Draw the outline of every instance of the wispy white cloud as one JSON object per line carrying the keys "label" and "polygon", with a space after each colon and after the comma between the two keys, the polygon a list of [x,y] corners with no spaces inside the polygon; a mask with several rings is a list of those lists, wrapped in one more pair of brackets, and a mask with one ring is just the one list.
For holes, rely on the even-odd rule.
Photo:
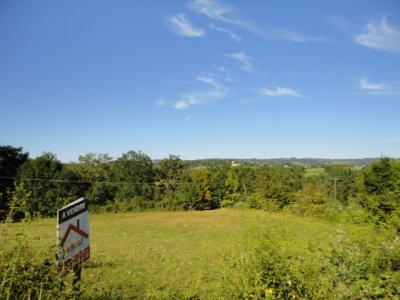
{"label": "wispy white cloud", "polygon": [[206,31],[191,24],[184,14],[181,13],[174,16],[170,16],[169,15],[168,20],[170,27],[176,34],[188,37],[195,38],[201,37],[205,35]]}
{"label": "wispy white cloud", "polygon": [[308,36],[301,33],[280,28],[273,28],[266,30],[261,29],[252,23],[238,18],[234,14],[234,7],[215,0],[192,0],[188,7],[197,13],[205,16],[213,20],[237,26],[254,34],[266,38],[273,38],[285,40],[298,43],[313,42],[325,42],[328,40]]}
{"label": "wispy white cloud", "polygon": [[385,17],[381,18],[380,22],[372,21],[367,24],[362,33],[356,35],[353,39],[354,42],[366,47],[374,49],[389,51],[397,53],[400,53],[400,27],[396,27],[388,23]]}
{"label": "wispy white cloud", "polygon": [[242,41],[241,40],[241,37],[232,31],[228,29],[216,26],[214,24],[210,24],[210,28],[211,28],[216,31],[221,32],[226,34],[235,41],[238,42]]}
{"label": "wispy white cloud", "polygon": [[373,91],[377,91],[384,90],[385,88],[385,84],[381,83],[373,83],[369,82],[367,78],[361,78],[359,79],[360,89],[364,90]]}
{"label": "wispy white cloud", "polygon": [[290,96],[291,97],[301,97],[301,95],[295,90],[291,88],[283,87],[279,87],[279,86],[274,89],[263,88],[261,89],[260,90],[261,95],[265,96],[276,97]]}
{"label": "wispy white cloud", "polygon": [[241,68],[246,71],[251,72],[252,72],[254,68],[253,69],[252,61],[254,61],[254,60],[251,56],[247,55],[244,51],[240,51],[242,52],[239,52],[231,54],[226,54],[226,56],[231,58],[241,63]]}
{"label": "wispy white cloud", "polygon": [[189,3],[189,8],[198,13],[206,16],[214,20],[237,25],[244,27],[251,26],[247,22],[241,21],[237,19],[232,16],[233,7],[222,3],[215,0],[194,0]]}
{"label": "wispy white cloud", "polygon": [[222,90],[222,85],[219,84],[214,78],[205,76],[198,76],[197,79],[199,81],[210,85],[214,87],[215,89],[219,91]]}
{"label": "wispy white cloud", "polygon": [[197,80],[208,85],[212,88],[211,90],[201,91],[194,91],[182,94],[180,98],[174,104],[174,108],[178,110],[183,110],[188,108],[192,106],[202,104],[211,101],[220,99],[228,95],[228,89],[219,83],[218,81],[211,77],[205,76],[198,76]]}
{"label": "wispy white cloud", "polygon": [[157,99],[154,104],[156,107],[163,107],[166,103],[165,99],[161,98],[159,99]]}
{"label": "wispy white cloud", "polygon": [[385,83],[374,83],[370,82],[367,78],[364,77],[359,79],[359,89],[363,90],[367,95],[388,95],[386,96],[395,95],[399,95],[400,91],[399,87],[393,84]]}
{"label": "wispy white cloud", "polygon": [[329,40],[321,38],[317,38],[313,37],[297,32],[285,29],[279,28],[273,28],[263,32],[262,35],[265,37],[280,39],[296,43],[318,42],[329,42]]}
{"label": "wispy white cloud", "polygon": [[218,72],[222,73],[224,80],[228,82],[233,82],[234,80],[232,79],[232,75],[230,71],[224,66],[219,66],[215,65],[213,66]]}
{"label": "wispy white cloud", "polygon": [[174,107],[174,108],[178,110],[182,110],[186,109],[190,106],[196,104],[195,102],[192,103],[190,99],[184,98],[186,99],[180,99],[175,102]]}

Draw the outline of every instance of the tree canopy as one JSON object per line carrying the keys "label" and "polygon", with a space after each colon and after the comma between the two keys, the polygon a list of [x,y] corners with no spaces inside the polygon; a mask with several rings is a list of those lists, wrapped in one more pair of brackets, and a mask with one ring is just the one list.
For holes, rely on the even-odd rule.
{"label": "tree canopy", "polygon": [[129,151],[114,159],[106,154],[96,154],[90,153],[80,156],[77,163],[61,163],[53,153],[45,153],[32,159],[20,148],[8,146],[0,146],[0,170],[1,216],[4,218],[9,208],[10,199],[14,199],[20,212],[31,216],[36,215],[53,216],[58,208],[79,197],[85,197],[93,208],[110,210],[172,209],[189,209],[202,210],[223,207],[243,207],[273,210],[288,210],[305,215],[334,215],[346,210],[351,216],[358,208],[366,213],[365,221],[380,224],[391,224],[400,229],[400,161],[383,157],[360,170],[348,165],[321,165],[316,171],[298,164],[231,164],[225,161],[202,165],[188,164],[177,156],[172,155],[155,163],[145,153],[138,151]]}

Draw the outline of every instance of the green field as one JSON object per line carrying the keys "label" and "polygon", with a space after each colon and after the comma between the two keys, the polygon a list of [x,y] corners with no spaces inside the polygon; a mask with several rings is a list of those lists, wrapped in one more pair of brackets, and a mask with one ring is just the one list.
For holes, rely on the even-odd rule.
{"label": "green field", "polygon": [[325,169],[322,167],[309,167],[305,169],[305,176],[308,177],[316,176],[320,176],[325,174]]}
{"label": "green field", "polygon": [[[353,251],[363,253],[361,247],[365,247],[371,260],[379,256],[382,250],[381,246],[390,239],[391,232],[382,231],[378,233],[373,227],[349,225],[335,225],[330,223],[279,213],[271,213],[258,210],[222,209],[211,211],[128,213],[91,215],[91,258],[82,271],[82,289],[88,295],[95,298],[101,295],[111,298],[175,298],[209,299],[224,298],[254,298],[271,296],[274,292],[270,285],[263,285],[259,278],[263,273],[256,251],[270,251],[285,258],[280,262],[275,257],[273,262],[285,273],[291,286],[294,277],[320,281],[312,283],[308,289],[315,298],[323,298],[322,289],[336,291],[338,297],[351,293],[351,285],[332,286],[329,280],[341,267],[334,269],[329,265],[332,251],[349,251],[338,256],[349,255],[349,261],[363,260],[364,256]],[[41,219],[28,224],[0,224],[0,251],[5,251],[17,242],[16,233],[24,230],[28,236],[28,243],[34,257],[40,257],[55,243],[56,219]],[[325,278],[320,276],[321,268],[325,265],[329,270]],[[358,272],[357,265],[353,265],[350,272]],[[332,299],[336,298],[335,294],[331,294]],[[305,270],[304,274],[296,273]]]}

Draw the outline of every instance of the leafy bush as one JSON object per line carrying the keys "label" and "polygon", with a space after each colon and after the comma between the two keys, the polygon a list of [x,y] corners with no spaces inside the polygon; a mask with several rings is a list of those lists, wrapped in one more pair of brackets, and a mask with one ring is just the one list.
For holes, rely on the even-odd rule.
{"label": "leafy bush", "polygon": [[10,252],[0,254],[0,278],[1,282],[0,289],[0,295],[6,299],[54,299],[64,297],[68,297],[73,294],[72,289],[68,290],[61,287],[65,287],[64,280],[57,272],[51,259],[45,259],[37,260],[31,256],[28,250],[22,247],[12,249]]}
{"label": "leafy bush", "polygon": [[[337,230],[333,242],[325,249],[313,245],[300,251],[289,247],[295,245],[294,241],[288,243],[280,241],[279,237],[270,235],[268,239],[260,241],[255,251],[253,263],[253,274],[247,273],[248,279],[242,279],[243,286],[238,288],[243,294],[239,297],[285,299],[396,299],[400,293],[400,239],[396,235],[382,243],[368,241],[361,238],[354,240],[343,231]],[[252,290],[248,285],[252,285]]]}
{"label": "leafy bush", "polygon": [[260,208],[273,211],[275,210],[279,210],[288,205],[295,199],[296,194],[301,188],[304,174],[304,170],[302,168],[294,166],[290,167],[276,166],[262,166],[257,170],[256,185],[257,208]]}
{"label": "leafy bush", "polygon": [[0,254],[0,299],[67,299],[72,298],[76,295],[78,291],[72,287],[71,281],[61,275],[57,268],[55,261],[55,251],[49,251],[35,255],[28,245],[28,238],[24,233],[23,229],[15,235],[18,242],[15,246],[8,248],[2,248]]}

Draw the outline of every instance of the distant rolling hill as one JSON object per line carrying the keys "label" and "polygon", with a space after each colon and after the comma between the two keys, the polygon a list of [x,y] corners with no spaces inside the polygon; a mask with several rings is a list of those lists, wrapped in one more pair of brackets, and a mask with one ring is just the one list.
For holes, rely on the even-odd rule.
{"label": "distant rolling hill", "polygon": [[299,164],[308,166],[323,165],[328,165],[337,164],[359,166],[364,166],[380,158],[368,158],[346,159],[337,159],[315,158],[297,158],[293,157],[291,158],[283,158],[261,159],[252,158],[250,159],[222,158],[203,159],[193,160],[184,160],[190,165],[196,166],[205,165],[214,165],[224,163],[230,163],[233,161],[240,164]]}

